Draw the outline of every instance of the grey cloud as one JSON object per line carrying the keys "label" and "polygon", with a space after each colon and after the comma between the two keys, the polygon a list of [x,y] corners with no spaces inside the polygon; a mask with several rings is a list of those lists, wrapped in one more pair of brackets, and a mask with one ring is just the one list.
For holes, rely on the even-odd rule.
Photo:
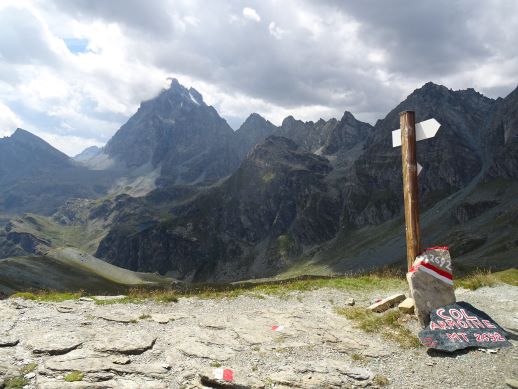
{"label": "grey cloud", "polygon": [[[478,64],[495,55],[496,42],[508,35],[501,30],[502,26],[507,24],[506,29],[512,27],[503,20],[510,18],[518,12],[518,4],[510,1],[504,2],[500,1],[464,0],[453,1],[447,0],[428,0],[408,2],[403,0],[387,1],[366,0],[359,2],[347,2],[335,0],[324,2],[330,7],[350,15],[361,23],[362,36],[367,42],[386,49],[390,55],[389,70],[407,75],[430,79],[465,70],[473,64]],[[518,36],[515,28],[514,37]],[[506,47],[506,51],[512,48]]]}
{"label": "grey cloud", "polygon": [[119,0],[76,0],[72,1],[66,0],[54,0],[54,4],[61,10],[66,12],[78,18],[86,19],[99,19],[124,25],[131,30],[137,30],[141,35],[148,36],[163,36],[171,33],[173,20],[170,13],[175,9],[174,2],[166,1]]}
{"label": "grey cloud", "polygon": [[13,65],[30,64],[43,64],[50,65],[59,62],[59,58],[49,49],[48,44],[45,40],[43,30],[40,21],[35,18],[31,12],[25,9],[10,7],[0,9],[0,63],[8,63]]}
{"label": "grey cloud", "polygon": [[[495,19],[500,13],[513,11],[504,7],[516,8],[511,2],[461,1],[376,1],[346,2],[336,0],[274,3],[265,1],[203,2],[177,1],[173,2],[109,1],[73,1],[57,0],[57,4],[72,14],[118,22],[131,32],[139,56],[144,56],[157,66],[171,73],[182,73],[228,90],[235,91],[288,108],[304,105],[324,105],[340,111],[347,109],[353,112],[385,112],[396,104],[402,93],[402,86],[393,83],[390,89],[376,78],[376,71],[380,69],[390,74],[406,78],[417,87],[421,82],[443,78],[462,72],[510,47],[503,38],[497,46],[489,44],[500,36],[512,42]],[[337,14],[357,21],[360,26],[359,36],[362,44],[373,49],[383,49],[388,53],[387,62],[377,65],[342,50],[349,37],[335,34],[341,27]],[[295,15],[297,11],[303,11],[322,20],[323,35],[315,40],[307,26],[297,21]],[[244,7],[254,8],[262,18],[258,23],[233,22],[230,16],[240,19]],[[280,41],[270,34],[268,27],[271,21],[287,32]],[[182,17],[193,15],[201,22],[196,26],[178,24]],[[145,31],[141,38],[134,31]]]}
{"label": "grey cloud", "polygon": [[[345,110],[372,121],[386,113],[414,88],[429,80],[440,83],[442,79],[452,79],[493,58],[517,59],[518,21],[512,18],[518,13],[516,2],[468,0],[372,1],[304,0],[298,1],[220,1],[166,0],[162,1],[120,0],[54,0],[55,10],[83,21],[99,20],[119,24],[128,40],[125,44],[135,61],[158,68],[166,74],[183,74],[208,83],[229,94],[243,94],[288,109],[314,105],[328,107],[339,116]],[[49,63],[54,60],[50,51],[40,44],[36,21],[19,15],[17,22],[10,19],[0,26],[0,51],[5,58],[1,62],[34,61]],[[117,78],[109,74],[95,74],[94,77],[109,88],[112,96],[118,96],[127,106],[138,103],[145,89],[147,94],[152,93],[144,80],[131,80],[123,85],[117,85]],[[82,109],[84,114],[92,119],[111,122],[121,120],[123,116],[97,111],[94,102],[87,102]],[[359,24],[359,47],[348,48],[354,37],[340,32],[346,20],[353,20]],[[366,59],[367,51],[383,49],[387,54],[386,62],[372,63]],[[309,22],[296,19],[300,11],[319,21],[320,35],[312,33]],[[486,91],[494,94],[509,91],[516,85],[516,76],[509,74],[509,86],[496,86]],[[242,11],[246,6],[255,9],[262,19],[258,22],[245,20]],[[284,32],[279,40],[270,34],[269,27],[271,21]],[[234,116],[227,119],[234,124],[248,116],[249,112],[243,112],[243,118]],[[379,71],[384,71],[391,82],[383,83],[379,78]],[[6,39],[15,30],[23,36]],[[28,43],[20,39],[31,36]]]}

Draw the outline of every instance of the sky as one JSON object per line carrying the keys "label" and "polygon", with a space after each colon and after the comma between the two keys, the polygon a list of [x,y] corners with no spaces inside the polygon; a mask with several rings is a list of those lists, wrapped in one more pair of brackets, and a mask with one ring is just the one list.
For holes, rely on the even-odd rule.
{"label": "sky", "polygon": [[18,127],[31,131],[71,157],[91,145],[102,146],[138,108],[140,102],[155,97],[173,76],[185,86],[197,89],[231,126],[237,129],[250,113],[256,112],[278,125],[288,114],[302,120],[340,118],[345,110],[352,112],[358,119],[372,123],[384,116],[415,89],[430,81],[455,89],[474,88],[489,97],[504,97],[518,85],[518,2],[514,0],[447,0],[393,1],[377,0],[350,1],[342,0],[213,0],[0,0],[0,137],[9,135]]}

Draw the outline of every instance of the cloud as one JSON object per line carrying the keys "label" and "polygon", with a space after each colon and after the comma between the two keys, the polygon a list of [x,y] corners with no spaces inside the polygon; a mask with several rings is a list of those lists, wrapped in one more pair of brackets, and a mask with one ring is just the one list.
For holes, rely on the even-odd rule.
{"label": "cloud", "polygon": [[401,0],[390,2],[367,0],[360,2],[292,0],[243,0],[212,2],[192,0],[158,0],[150,2],[135,0],[57,0],[45,2],[38,0],[4,0],[0,6],[0,99],[25,127],[61,137],[50,140],[66,146],[66,137],[76,137],[84,143],[103,144],[136,111],[140,102],[156,95],[170,76],[177,77],[183,84],[195,86],[235,128],[254,110],[278,124],[288,113],[307,120],[341,116],[346,109],[361,119],[373,122],[384,115],[415,89],[430,80],[455,88],[474,87],[492,97],[505,95],[518,84],[518,54],[515,48],[518,37],[518,3],[495,0],[423,1],[409,3]]}
{"label": "cloud", "polygon": [[282,37],[288,32],[275,24],[277,23],[271,21],[268,27],[268,29],[271,35],[277,39],[282,39]]}
{"label": "cloud", "polygon": [[0,137],[10,136],[14,131],[14,130],[22,125],[22,120],[7,106],[0,101]]}
{"label": "cloud", "polygon": [[259,15],[255,9],[249,7],[245,7],[244,9],[243,7],[242,13],[245,18],[252,20],[256,22],[260,22],[261,20],[260,16]]}

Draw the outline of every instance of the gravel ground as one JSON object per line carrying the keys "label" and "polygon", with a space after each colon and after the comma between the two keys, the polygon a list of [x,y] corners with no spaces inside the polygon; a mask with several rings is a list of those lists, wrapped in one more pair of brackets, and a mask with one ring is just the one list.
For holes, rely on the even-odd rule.
{"label": "gravel ground", "polygon": [[[425,348],[405,349],[377,334],[366,334],[354,327],[353,323],[336,313],[336,308],[345,306],[350,298],[354,298],[357,306],[366,306],[375,299],[389,295],[392,291],[376,293],[336,291],[326,288],[309,292],[295,292],[287,296],[239,297],[232,299],[203,300],[196,298],[183,298],[177,303],[160,304],[156,303],[97,305],[92,301],[70,301],[62,303],[42,303],[17,299],[0,300],[0,380],[20,374],[19,370],[33,362],[36,366],[34,372],[27,375],[28,388],[199,388],[203,387],[254,388],[322,388],[381,387],[385,377],[390,388],[428,388],[442,386],[453,388],[506,388],[506,379],[518,379],[517,335],[510,341],[514,346],[489,353],[474,349],[450,354],[428,352]],[[457,300],[468,302],[492,316],[494,320],[514,334],[518,334],[518,287],[503,285],[474,291],[457,290]],[[216,369],[231,369],[234,375],[232,383],[215,380]],[[68,373],[76,370],[85,373],[82,381],[69,383],[64,380]],[[407,322],[412,331],[418,331],[416,320]]]}

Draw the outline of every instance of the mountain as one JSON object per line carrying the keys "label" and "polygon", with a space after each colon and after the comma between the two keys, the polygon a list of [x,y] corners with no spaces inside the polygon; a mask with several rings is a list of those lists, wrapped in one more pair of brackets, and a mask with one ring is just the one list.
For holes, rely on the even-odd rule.
{"label": "mountain", "polygon": [[112,166],[128,171],[135,170],[145,172],[158,170],[161,180],[171,184],[193,184],[203,182],[213,182],[229,174],[236,169],[240,161],[234,142],[234,132],[224,119],[220,117],[215,109],[205,103],[202,96],[193,88],[187,89],[173,78],[170,88],[161,92],[158,96],[141,104],[138,110],[116,133],[105,146],[103,153],[94,159],[109,159]]}
{"label": "mountain", "polygon": [[96,255],[115,265],[134,270],[145,271],[157,270],[161,273],[192,280],[232,280],[253,276],[272,275],[302,253],[303,246],[313,246],[332,238],[337,233],[340,207],[337,193],[325,183],[325,177],[332,168],[326,159],[302,150],[290,139],[272,136],[252,150],[236,172],[221,185],[201,194],[191,202],[175,208],[169,220],[129,233],[125,223],[115,225],[101,242]]}
{"label": "mountain", "polygon": [[110,179],[109,175],[98,172],[93,172],[76,164],[73,160],[38,137],[22,129],[17,129],[11,136],[0,139],[0,213],[13,214],[31,211],[47,214],[52,214],[67,199],[71,197],[83,197],[96,198],[106,193]]}
{"label": "mountain", "polygon": [[80,288],[88,293],[101,294],[127,293],[129,289],[139,287],[168,287],[171,283],[171,279],[155,275],[132,272],[125,269],[118,268],[90,255],[88,255],[71,248],[64,248],[51,251],[43,256],[22,256],[14,258],[0,259],[0,294],[7,295],[17,291],[23,291],[41,289],[56,291],[76,291]]}
{"label": "mountain", "polygon": [[[29,215],[11,220],[0,237],[0,250],[8,255],[45,252],[69,243],[112,264],[136,271],[156,272],[189,281],[231,281],[287,274],[337,274],[397,263],[404,264],[405,251],[400,148],[392,148],[391,132],[399,127],[399,112],[406,110],[415,110],[417,122],[434,117],[442,126],[434,138],[418,143],[417,158],[423,169],[419,177],[423,246],[449,245],[457,270],[478,266],[500,269],[512,266],[518,251],[518,214],[517,113],[518,91],[498,100],[490,99],[471,89],[455,91],[430,82],[417,89],[374,126],[358,121],[347,110],[340,120],[334,119],[303,122],[288,116],[278,128],[257,114],[252,114],[236,132],[229,132],[226,124],[193,88],[187,89],[174,82],[155,99],[143,103],[137,112],[94,160],[112,163],[112,172],[136,175],[156,171],[156,188],[138,197],[112,191],[110,195],[98,200],[68,200],[50,219]],[[211,142],[204,141],[215,135]]]}
{"label": "mountain", "polygon": [[238,149],[240,155],[243,159],[255,144],[262,143],[268,136],[273,135],[279,129],[269,121],[265,119],[260,115],[256,113],[252,113],[234,134],[237,139]]}
{"label": "mountain", "polygon": [[101,153],[103,149],[96,146],[90,146],[77,155],[73,157],[74,160],[79,162],[86,161],[95,157]]}

